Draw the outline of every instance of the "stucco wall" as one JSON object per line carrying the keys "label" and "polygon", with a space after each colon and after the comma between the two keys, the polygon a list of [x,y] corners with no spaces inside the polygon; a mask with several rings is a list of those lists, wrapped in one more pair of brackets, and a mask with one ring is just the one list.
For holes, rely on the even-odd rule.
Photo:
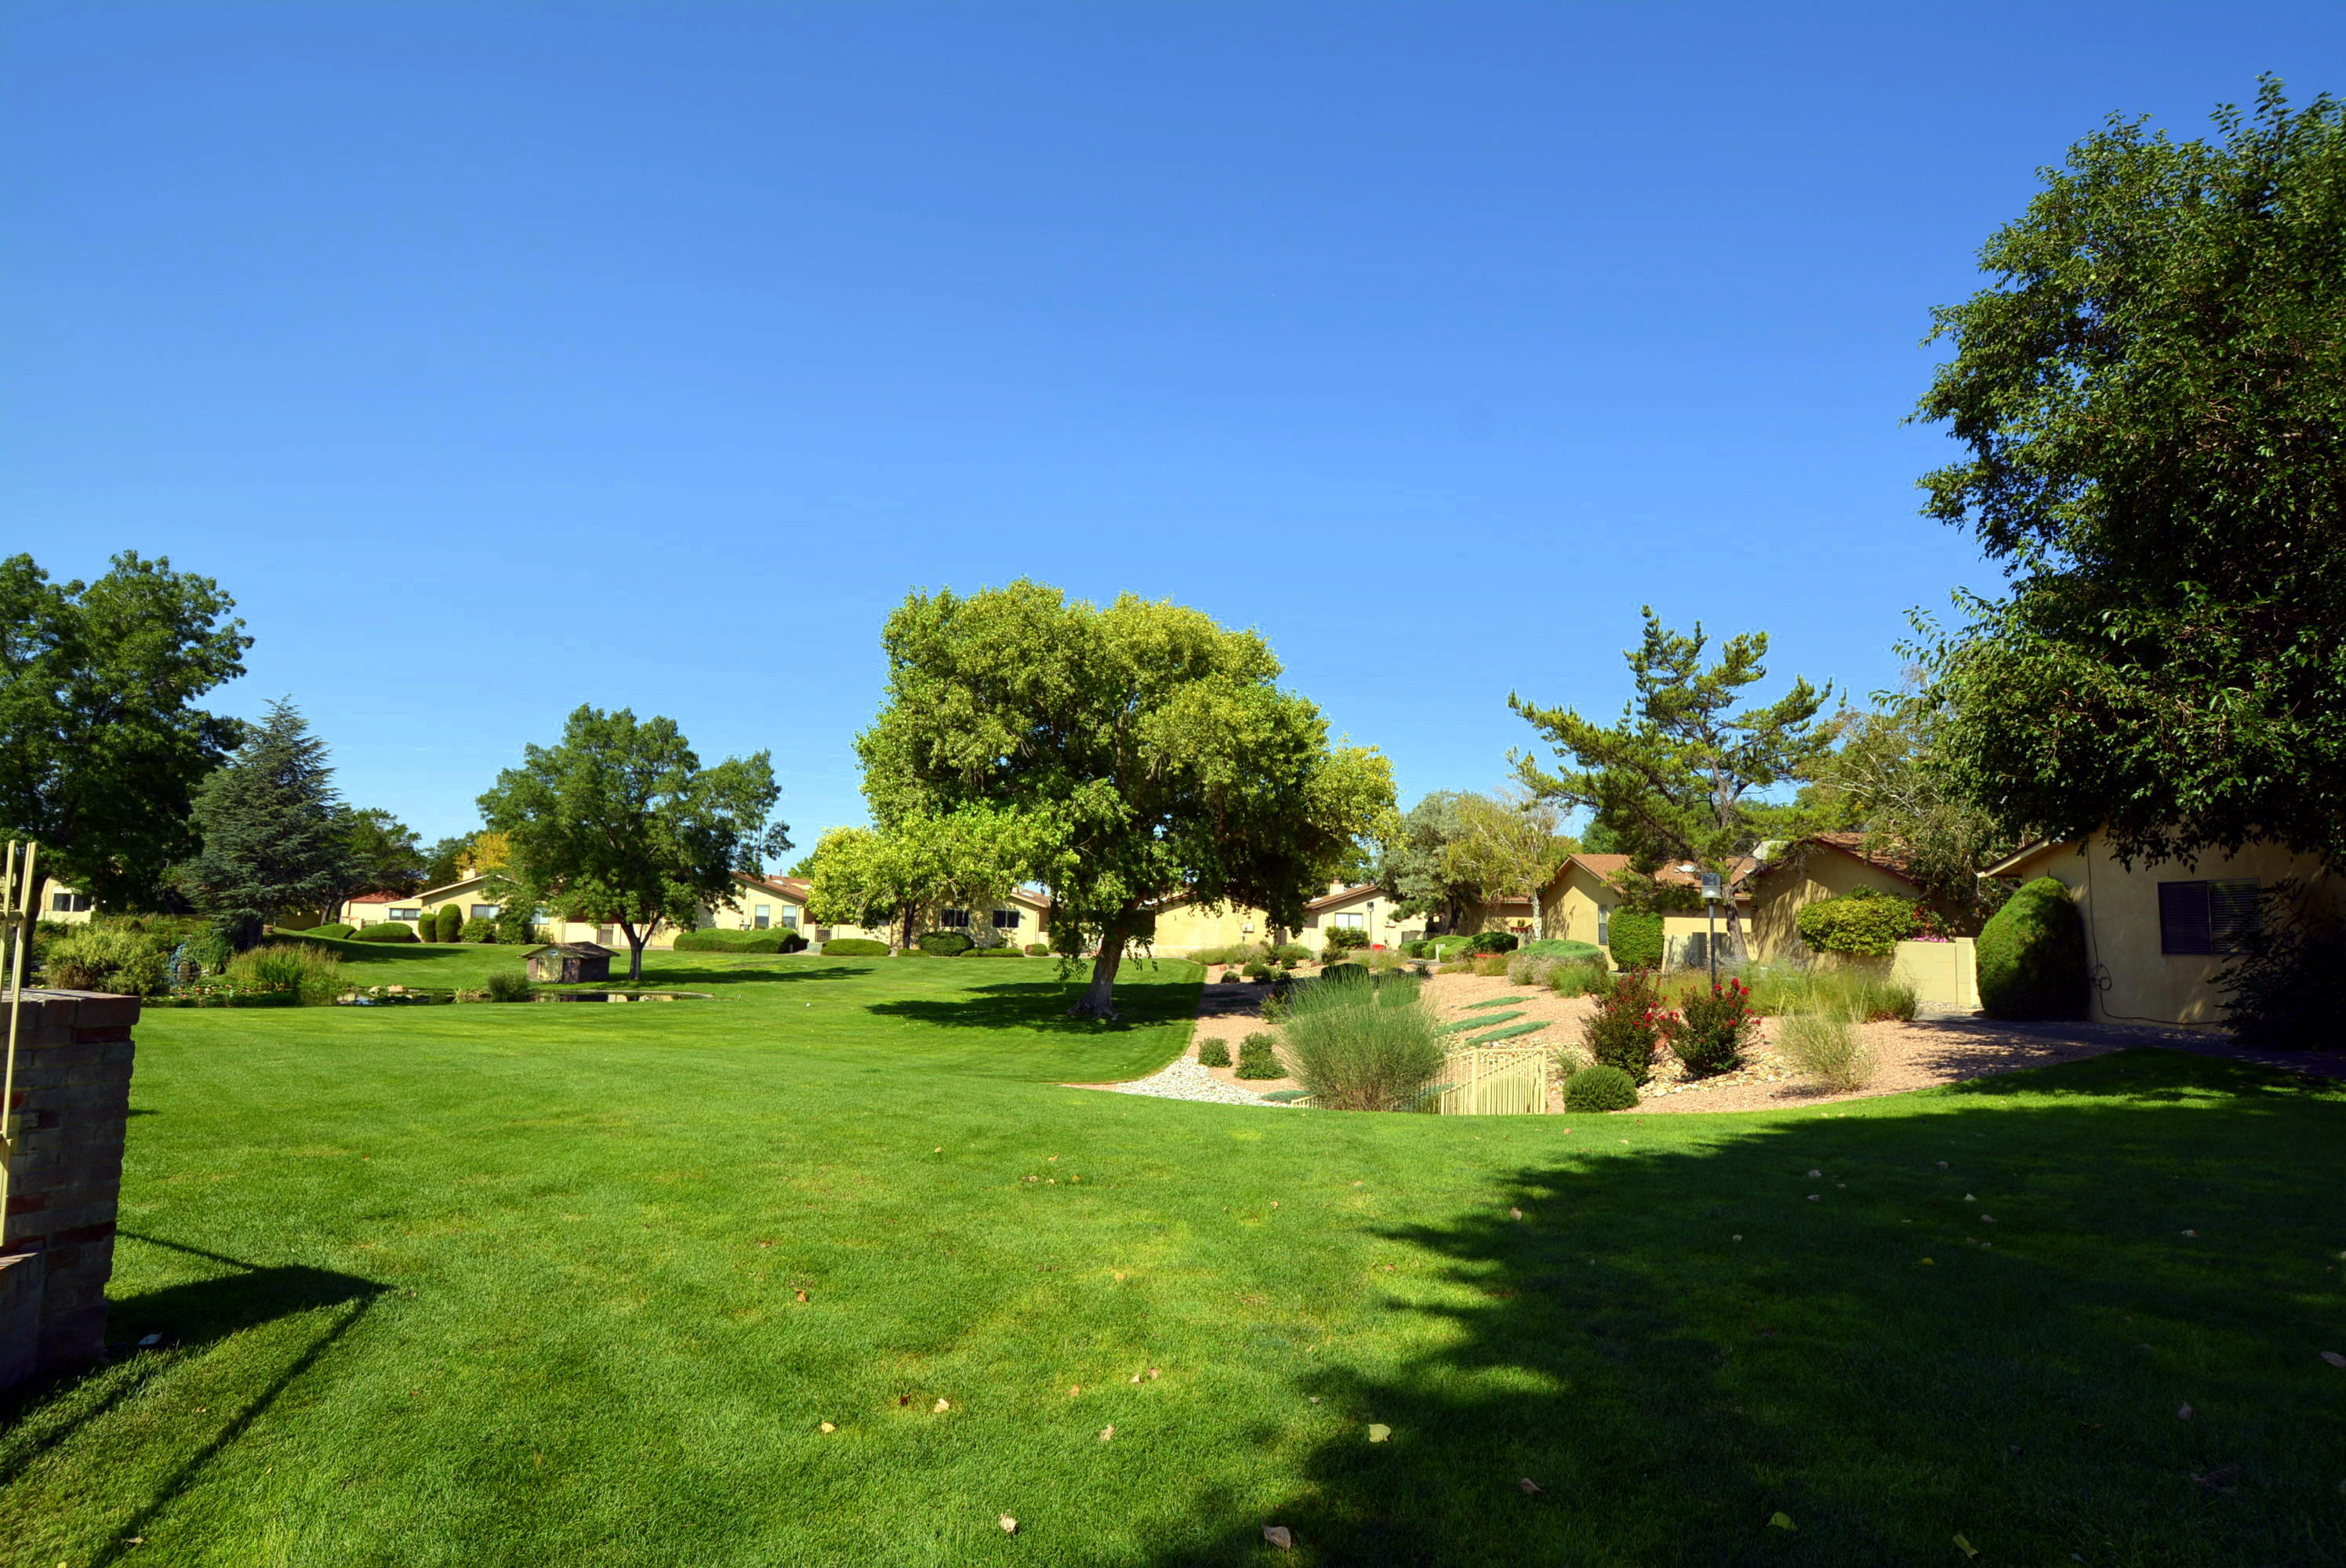
{"label": "stucco wall", "polygon": [[1336,917],[1358,913],[1372,946],[1392,947],[1423,934],[1424,921],[1421,918],[1401,920],[1394,917],[1394,901],[1380,890],[1362,894],[1340,904],[1307,913],[1303,929],[1297,934],[1297,941],[1316,951],[1323,948],[1328,929],[1343,922]]}
{"label": "stucco wall", "polygon": [[1797,932],[1797,913],[1807,904],[1829,898],[1846,896],[1862,887],[1907,899],[1917,897],[1915,886],[1891,872],[1837,850],[1810,845],[1798,863],[1785,863],[1759,876],[1749,921],[1753,957],[1762,962],[1780,962],[1802,952]]}
{"label": "stucco wall", "polygon": [[36,913],[39,921],[76,924],[89,922],[96,911],[93,901],[91,907],[78,910],[59,910],[55,907],[60,895],[64,895],[69,903],[79,896],[76,890],[54,879],[45,879]]}
{"label": "stucco wall", "polygon": [[1540,900],[1543,935],[1546,937],[1597,943],[1600,911],[1617,901],[1608,885],[1584,868],[1569,865],[1542,890]]}
{"label": "stucco wall", "polygon": [[2208,850],[2190,869],[2170,862],[2153,869],[2137,865],[2130,871],[2111,853],[2106,836],[2097,832],[2087,839],[2083,855],[2075,842],[2050,847],[2016,870],[2025,881],[2049,874],[2070,890],[2086,918],[2093,1017],[2106,1022],[2147,1022],[2214,1028],[2221,1026],[2221,995],[2214,980],[2232,961],[2226,955],[2165,954],[2160,951],[2159,882],[2254,878],[2268,886],[2290,876],[2326,891],[2334,899],[2346,892],[2346,883],[2325,872],[2318,860],[2272,845],[2248,845],[2235,857]]}
{"label": "stucco wall", "polygon": [[1269,944],[1275,937],[1264,911],[1239,905],[1209,910],[1184,901],[1158,913],[1153,950],[1161,956],[1180,956],[1202,949],[1250,943]]}

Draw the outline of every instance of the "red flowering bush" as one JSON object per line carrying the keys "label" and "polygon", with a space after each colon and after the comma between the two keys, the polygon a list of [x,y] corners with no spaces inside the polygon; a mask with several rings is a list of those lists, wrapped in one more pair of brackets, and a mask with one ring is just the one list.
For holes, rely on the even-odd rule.
{"label": "red flowering bush", "polygon": [[1755,1040],[1760,1022],[1750,1004],[1749,989],[1739,980],[1731,978],[1710,988],[1708,996],[1695,995],[1684,1003],[1681,1025],[1670,1035],[1669,1044],[1691,1077],[1704,1077],[1739,1067],[1742,1050]]}
{"label": "red flowering bush", "polygon": [[1610,991],[1600,997],[1596,1013],[1584,1026],[1584,1040],[1597,1064],[1619,1068],[1639,1087],[1649,1082],[1653,1057],[1681,1024],[1678,1014],[1666,1007],[1651,970],[1624,970],[1615,976]]}

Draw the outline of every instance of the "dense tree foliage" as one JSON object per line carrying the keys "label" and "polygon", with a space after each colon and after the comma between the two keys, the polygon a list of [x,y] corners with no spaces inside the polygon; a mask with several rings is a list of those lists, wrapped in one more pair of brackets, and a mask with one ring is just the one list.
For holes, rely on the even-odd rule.
{"label": "dense tree foliage", "polygon": [[766,751],[705,769],[672,719],[638,720],[627,708],[607,712],[584,705],[569,715],[561,741],[552,747],[525,746],[522,766],[504,770],[478,803],[491,831],[505,835],[497,896],[522,909],[542,904],[565,919],[617,925],[630,946],[629,979],[640,980],[643,945],[662,921],[690,930],[701,908],[731,901],[736,873],[760,874],[763,858],[790,849],[786,826],[768,820],[779,795]]}
{"label": "dense tree foliage", "polygon": [[[1763,708],[1741,708],[1745,689],[1765,679],[1766,633],[1744,633],[1727,639],[1716,663],[1704,664],[1708,641],[1699,623],[1689,636],[1668,630],[1647,606],[1640,647],[1627,653],[1636,693],[1616,723],[1602,726],[1568,708],[1544,708],[1511,693],[1509,705],[1545,737],[1572,768],[1551,773],[1528,757],[1516,759],[1523,782],[1542,798],[1590,809],[1642,871],[1687,860],[1725,874],[1733,857],[1749,851],[1761,837],[1752,792],[1808,779],[1831,743],[1831,731],[1816,720],[1829,692],[1797,677],[1788,693]],[[1741,946],[1739,922],[1730,901],[1726,910],[1730,943]]]}
{"label": "dense tree foliage", "polygon": [[211,580],[126,552],[96,581],[53,583],[28,555],[0,559],[0,829],[43,843],[45,869],[112,909],[153,907],[163,893],[168,871],[196,847],[189,817],[198,787],[244,737],[240,722],[194,707],[205,694],[245,671],[240,658],[251,642],[230,614],[235,603]]}
{"label": "dense tree foliage", "polygon": [[[904,945],[915,940],[915,926],[944,908],[990,911],[1022,881],[1046,846],[1033,840],[1033,823],[1013,813],[980,804],[942,815],[907,814],[882,832],[855,828],[833,829],[819,840],[808,912],[818,923],[882,926],[902,921]],[[991,943],[990,927],[975,929],[974,937]]]}
{"label": "dense tree foliage", "polygon": [[350,851],[345,812],[335,790],[326,748],[290,702],[271,702],[266,718],[230,760],[206,779],[193,801],[191,819],[201,842],[198,854],[177,873],[178,884],[196,907],[210,917],[219,933],[240,950],[250,947],[280,912],[316,910],[333,902],[349,883]]}
{"label": "dense tree foliage", "polygon": [[2292,113],[2277,82],[2266,81],[2253,115],[2222,109],[2215,141],[2178,141],[2117,120],[2076,145],[2018,219],[1996,232],[1979,258],[1995,283],[1938,314],[1935,336],[1954,348],[1917,411],[1970,448],[1968,457],[1926,476],[1930,515],[1971,530],[2013,576],[2005,599],[1972,602],[1972,622],[1937,650],[1933,666],[1956,715],[1943,747],[1956,782],[2013,832],[2067,837],[2106,825],[2120,855],[2152,860],[2268,838],[2346,863],[2346,110],[2326,96]]}
{"label": "dense tree foliage", "polygon": [[1154,904],[1179,894],[1208,909],[1237,902],[1265,910],[1273,924],[1300,926],[1302,906],[1393,808],[1389,765],[1376,752],[1331,742],[1317,707],[1275,685],[1280,666],[1257,633],[1225,629],[1198,611],[1125,595],[1104,609],[1027,580],[971,595],[914,593],[891,617],[882,635],[890,675],[881,717],[858,740],[868,801],[883,837],[906,821],[984,809],[1013,821],[1032,859],[1025,871],[1052,892],[1054,942],[1066,952],[1097,944],[1091,984],[1073,1010],[1079,1016],[1113,1017],[1112,985],[1125,951],[1151,933]]}
{"label": "dense tree foliage", "polygon": [[1400,913],[1440,916],[1447,930],[1460,930],[1474,908],[1542,886],[1578,843],[1562,831],[1556,806],[1536,797],[1493,796],[1469,792],[1434,791],[1424,797],[1385,832],[1372,878],[1397,901]]}

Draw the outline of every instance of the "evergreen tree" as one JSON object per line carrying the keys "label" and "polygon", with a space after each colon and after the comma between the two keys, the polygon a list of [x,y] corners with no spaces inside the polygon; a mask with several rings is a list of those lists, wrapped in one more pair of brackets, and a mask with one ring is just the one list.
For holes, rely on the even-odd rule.
{"label": "evergreen tree", "polygon": [[321,907],[345,883],[349,853],[348,825],[332,779],[326,748],[289,701],[272,701],[266,718],[231,760],[210,775],[199,789],[191,814],[202,848],[181,871],[180,884],[197,908],[211,917],[219,934],[240,950],[250,947],[279,911]]}

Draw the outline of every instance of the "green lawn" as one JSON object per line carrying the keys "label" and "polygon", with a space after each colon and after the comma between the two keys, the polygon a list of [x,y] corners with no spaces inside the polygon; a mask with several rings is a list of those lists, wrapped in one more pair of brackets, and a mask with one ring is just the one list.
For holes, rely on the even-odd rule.
{"label": "green lawn", "polygon": [[[659,953],[647,978],[719,993],[709,1003],[154,1013],[141,1024],[112,1333],[177,1339],[10,1410],[0,1445],[0,1535],[9,1563],[459,1564],[1964,1563],[1958,1532],[1991,1563],[2336,1563],[2346,1554],[2346,1374],[2319,1358],[2346,1349],[2346,1096],[2224,1064],[2143,1051],[1959,1090],[1859,1103],[1844,1114],[1452,1119],[1199,1106],[1053,1087],[1149,1071],[1179,1047],[1197,972],[1171,963],[1125,989],[1136,1027],[1104,1033],[1065,1022],[1056,963],[749,958]],[[1271,1522],[1294,1531],[1291,1558],[1261,1543]]]}

